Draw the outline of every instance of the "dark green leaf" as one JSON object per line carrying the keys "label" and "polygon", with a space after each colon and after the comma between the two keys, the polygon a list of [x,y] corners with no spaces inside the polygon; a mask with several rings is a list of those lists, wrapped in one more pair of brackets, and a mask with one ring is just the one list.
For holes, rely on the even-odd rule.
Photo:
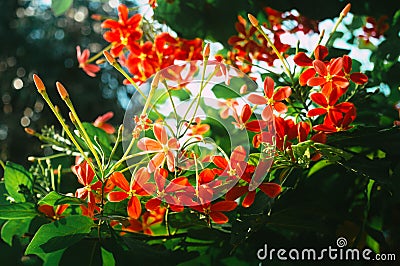
{"label": "dark green leaf", "polygon": [[93,225],[93,221],[89,217],[78,215],[69,216],[54,222],[55,223],[46,224],[40,227],[27,248],[25,254],[35,254],[42,258],[47,254],[45,253],[50,253],[64,249],[68,247],[77,242],[83,238],[90,232]]}
{"label": "dark green leaf", "polygon": [[25,202],[26,200],[24,193],[31,192],[33,184],[32,183],[32,177],[30,173],[24,169],[24,167],[20,165],[11,162],[7,162],[4,174],[5,186],[8,193],[16,202]]}
{"label": "dark green leaf", "polygon": [[103,248],[101,248],[101,254],[103,265],[112,266],[116,265],[115,264],[115,260],[114,257],[112,253]]}
{"label": "dark green leaf", "polygon": [[40,205],[45,204],[53,206],[64,204],[75,205],[80,205],[83,203],[80,199],[73,197],[63,195],[58,193],[54,191],[52,191],[43,198],[38,202]]}
{"label": "dark green leaf", "polygon": [[71,6],[73,2],[73,0],[52,0],[52,2],[51,7],[53,11],[55,16],[57,16],[61,15],[67,11]]}
{"label": "dark green leaf", "polygon": [[25,219],[32,218],[38,215],[38,214],[35,208],[35,205],[31,203],[14,203],[12,204],[0,205],[0,219],[12,220],[15,219]]}
{"label": "dark green leaf", "polygon": [[6,222],[3,226],[1,230],[1,237],[4,242],[11,246],[12,244],[12,240],[15,235],[21,236],[25,233],[29,231],[29,226],[31,222],[31,219],[24,219],[22,220],[10,220]]}

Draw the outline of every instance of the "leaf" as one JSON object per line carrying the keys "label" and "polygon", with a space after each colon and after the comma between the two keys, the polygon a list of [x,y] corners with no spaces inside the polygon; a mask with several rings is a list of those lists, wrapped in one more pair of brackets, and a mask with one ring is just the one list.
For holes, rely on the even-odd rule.
{"label": "leaf", "polygon": [[66,12],[71,6],[73,2],[73,0],[52,0],[52,2],[51,7],[55,16],[59,16]]}
{"label": "leaf", "polygon": [[52,223],[41,226],[37,232],[28,246],[25,253],[26,255],[31,254],[35,254],[44,259],[47,253],[50,253],[64,249],[72,245],[80,240],[86,236],[90,232],[93,225],[93,221],[89,217],[78,215],[73,215],[66,217]]}
{"label": "leaf", "polygon": [[334,162],[339,161],[343,159],[348,160],[352,158],[352,155],[349,153],[344,151],[344,150],[334,147],[325,144],[319,143],[314,143],[313,145],[323,156],[323,157],[332,162]]}
{"label": "leaf", "polygon": [[211,89],[216,97],[219,98],[224,99],[228,99],[241,97],[240,90],[243,85],[247,85],[247,92],[254,92],[257,87],[255,84],[250,81],[246,79],[234,77],[233,76],[230,80],[229,86],[224,83],[217,84]]}
{"label": "leaf", "polygon": [[8,193],[16,202],[25,202],[26,200],[23,192],[32,192],[32,177],[30,173],[24,169],[24,167],[20,165],[11,162],[7,162],[4,174],[5,186]]}
{"label": "leaf", "polygon": [[29,226],[31,222],[31,219],[25,219],[23,220],[10,220],[6,222],[3,226],[1,230],[1,236],[2,240],[10,246],[12,246],[12,240],[15,235],[21,236],[25,233],[29,231]]}
{"label": "leaf", "polygon": [[100,144],[103,151],[107,153],[110,153],[112,148],[111,147],[109,136],[105,131],[92,125],[91,123],[83,122],[82,124],[93,144],[96,145],[96,141],[94,139],[95,135],[97,139],[97,140]]}
{"label": "leaf", "polygon": [[102,261],[103,265],[111,266],[115,266],[115,261],[114,257],[112,253],[103,248],[101,248],[101,253]]}
{"label": "leaf", "polygon": [[63,195],[58,193],[54,191],[52,191],[43,198],[38,202],[39,205],[46,204],[52,206],[60,205],[63,204],[76,205],[80,205],[84,202],[79,199],[74,197],[72,197]]}
{"label": "leaf", "polygon": [[0,205],[0,219],[11,220],[25,219],[32,218],[38,215],[38,213],[35,208],[35,205],[32,203],[14,203],[12,204]]}

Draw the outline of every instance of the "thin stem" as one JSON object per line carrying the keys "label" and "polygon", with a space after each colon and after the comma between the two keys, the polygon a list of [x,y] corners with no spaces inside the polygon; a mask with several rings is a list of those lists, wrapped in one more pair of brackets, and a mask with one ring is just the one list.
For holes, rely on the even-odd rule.
{"label": "thin stem", "polygon": [[1,159],[0,161],[0,165],[3,169],[3,171],[6,167],[3,161]]}
{"label": "thin stem", "polygon": [[169,215],[169,206],[166,210],[165,215],[165,223],[168,236],[171,236],[171,232],[170,231],[168,219]]}
{"label": "thin stem", "polygon": [[256,28],[263,36],[267,41],[270,46],[278,57],[282,63],[286,73],[290,78],[292,82],[293,83],[294,83],[294,79],[292,74],[289,68],[288,64],[286,60],[278,50],[267,35],[263,30],[261,26],[259,24]]}
{"label": "thin stem", "polygon": [[118,130],[117,137],[116,141],[111,152],[109,156],[109,158],[105,167],[105,169],[108,168],[108,167],[111,162],[112,158],[116,151],[122,138],[122,134],[123,126],[121,125]]}
{"label": "thin stem", "polygon": [[57,112],[54,105],[53,105],[46,92],[42,92],[41,94],[44,99],[50,108],[57,118],[68,136],[71,140],[72,142],[84,158],[85,160],[94,171],[95,168],[93,164],[89,159],[74,137],[69,128],[66,124],[65,122],[58,111]]}

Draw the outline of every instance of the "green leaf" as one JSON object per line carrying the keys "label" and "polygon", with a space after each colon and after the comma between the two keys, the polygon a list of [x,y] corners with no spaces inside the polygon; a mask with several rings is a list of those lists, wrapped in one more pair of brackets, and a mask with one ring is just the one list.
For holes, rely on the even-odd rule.
{"label": "green leaf", "polygon": [[55,16],[59,16],[66,12],[71,6],[73,2],[73,0],[52,0],[52,2],[51,7]]}
{"label": "green leaf", "polygon": [[10,220],[6,222],[3,226],[1,230],[1,236],[2,240],[10,246],[12,246],[12,240],[15,235],[21,236],[25,233],[29,231],[29,226],[31,222],[31,219],[25,219],[23,220]]}
{"label": "green leaf", "polygon": [[84,202],[79,199],[74,197],[72,197],[63,195],[58,193],[54,191],[52,191],[43,198],[37,203],[40,205],[45,204],[53,206],[64,204],[75,205],[80,205]]}
{"label": "green leaf", "polygon": [[32,177],[30,173],[24,169],[24,167],[20,165],[11,162],[7,162],[4,174],[5,186],[8,193],[16,202],[25,202],[26,200],[24,193],[28,192],[32,192]]}
{"label": "green leaf", "polygon": [[323,157],[332,162],[334,162],[339,161],[343,159],[348,160],[352,158],[352,155],[349,153],[344,151],[344,150],[330,146],[325,144],[319,143],[314,143],[313,145],[323,156]]}
{"label": "green leaf", "polygon": [[101,248],[101,253],[102,261],[103,265],[108,266],[115,266],[115,261],[114,257],[112,253],[103,248]]}
{"label": "green leaf", "polygon": [[38,215],[38,213],[35,208],[35,205],[31,203],[14,203],[12,204],[0,205],[0,219],[11,220],[25,219],[32,218]]}
{"label": "green leaf", "polygon": [[80,240],[86,236],[90,232],[93,225],[93,221],[89,217],[78,215],[69,216],[54,222],[55,223],[46,224],[40,227],[27,248],[25,254],[35,254],[44,259],[47,253],[50,253],[62,250],[72,245]]}
{"label": "green leaf", "polygon": [[103,130],[94,126],[90,123],[84,122],[82,124],[93,144],[96,145],[96,141],[94,139],[95,135],[97,139],[97,141],[101,146],[102,150],[107,153],[110,153],[112,148],[111,147],[109,135]]}

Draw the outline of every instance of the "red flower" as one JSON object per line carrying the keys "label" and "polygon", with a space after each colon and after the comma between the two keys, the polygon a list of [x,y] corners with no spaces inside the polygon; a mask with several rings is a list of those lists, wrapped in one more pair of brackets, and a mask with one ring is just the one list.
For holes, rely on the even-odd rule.
{"label": "red flower", "polygon": [[352,69],[352,60],[349,56],[345,55],[343,57],[343,71],[347,79],[352,81],[357,84],[362,85],[368,82],[368,78],[365,74],[358,72],[354,73],[350,73]]}
{"label": "red flower", "polygon": [[[245,196],[242,202],[242,206],[246,208],[251,206],[253,203],[256,195],[257,189],[250,190],[251,175],[255,172],[255,166],[250,166],[248,165],[245,172],[241,178],[248,184],[246,185],[233,187],[226,195],[226,200],[231,201],[235,200],[245,195]],[[257,187],[270,198],[274,198],[279,195],[281,191],[281,187],[279,184],[268,182],[264,182]]]}
{"label": "red flower", "polygon": [[112,112],[108,112],[103,115],[98,117],[93,123],[93,125],[104,130],[106,133],[111,134],[115,133],[115,128],[110,124],[104,122],[106,122],[111,119],[114,115],[114,113]]}
{"label": "red flower", "polygon": [[238,177],[240,177],[243,173],[245,167],[244,163],[245,164],[244,160],[246,159],[246,153],[245,149],[241,146],[238,146],[232,151],[229,162],[222,156],[213,156],[212,161],[216,166],[220,168],[221,169],[214,169],[214,173],[215,173],[221,176]]}
{"label": "red flower", "polygon": [[370,43],[371,36],[373,38],[379,39],[390,27],[389,24],[385,21],[389,18],[385,15],[381,16],[376,22],[376,19],[372,17],[368,17],[366,20],[366,24],[363,28],[364,33],[361,35],[359,35],[359,38],[366,43]]}
{"label": "red flower", "polygon": [[284,113],[287,111],[287,107],[282,101],[288,98],[291,94],[291,88],[287,86],[282,87],[278,89],[278,90],[274,92],[274,81],[271,77],[266,77],[264,81],[264,97],[257,94],[250,94],[248,99],[251,103],[259,105],[268,105],[264,109],[262,113],[262,117],[265,121],[269,121],[271,118],[271,112],[269,109],[269,105],[273,106],[276,111],[280,113]]}
{"label": "red flower", "polygon": [[135,219],[129,219],[129,223],[131,223],[127,226],[123,226],[124,231],[137,232],[143,231],[145,234],[149,235],[153,235],[153,232],[150,227],[156,224],[158,224],[162,222],[166,209],[164,208],[159,208],[155,211],[151,211],[151,212],[147,211],[141,216],[141,220]]}
{"label": "red flower", "polygon": [[330,93],[328,97],[325,95],[321,93],[312,93],[310,96],[311,100],[315,103],[321,106],[322,107],[312,109],[308,111],[307,116],[311,117],[326,114],[328,114],[328,116],[332,115],[333,112],[346,112],[350,110],[351,108],[355,108],[353,104],[349,102],[344,102],[336,105],[337,100],[338,100],[341,95],[337,95],[337,90],[333,90],[332,93]]}
{"label": "red flower", "polygon": [[139,27],[142,17],[140,14],[136,14],[129,18],[128,15],[129,10],[125,5],[121,4],[118,7],[118,12],[119,20],[117,21],[109,19],[105,20],[102,24],[102,28],[110,29],[109,31],[105,32],[103,36],[105,40],[113,44],[113,47],[110,52],[115,57],[119,56],[124,47],[132,45],[135,41],[141,39],[142,33]]}
{"label": "red flower", "polygon": [[84,162],[78,165],[75,165],[72,169],[72,170],[77,177],[80,184],[84,185],[84,187],[76,190],[76,197],[83,199],[84,199],[88,198],[88,202],[94,204],[96,203],[96,198],[93,192],[100,188],[101,188],[102,185],[100,181],[98,181],[93,184],[91,184],[94,178],[95,174],[91,167],[87,163],[85,160]]}
{"label": "red flower", "polygon": [[[311,77],[307,82],[307,86],[322,86],[322,94],[329,95],[333,89],[346,89],[349,84],[348,80],[344,77],[340,75],[340,73],[343,67],[343,58],[337,58],[332,60],[326,67],[325,63],[319,60],[314,60],[313,63],[314,68],[318,75],[317,77]],[[339,90],[342,92],[344,90]]]}
{"label": "red flower", "polygon": [[[173,65],[169,66],[166,70],[162,72],[162,76],[166,79],[173,82],[172,84],[168,86],[168,89],[173,90],[179,89],[183,88],[193,80],[194,75],[198,69],[195,61],[191,61],[190,64],[189,71],[186,71],[186,64],[182,65]],[[184,77],[181,75],[186,72],[186,76]]]}
{"label": "red flower", "polygon": [[167,186],[166,183],[168,175],[168,171],[162,168],[157,168],[154,173],[154,178],[156,185],[156,197],[149,200],[146,204],[146,209],[153,211],[160,208],[162,201],[166,201],[169,205],[171,209],[176,212],[180,212],[183,211],[184,207],[180,205],[178,198],[174,196],[174,193],[185,188],[185,187],[190,185],[190,184],[186,177],[179,177],[171,180]]}
{"label": "red flower", "polygon": [[[298,65],[304,67],[308,66],[309,68],[302,73],[299,78],[299,83],[302,87],[303,86],[307,85],[308,80],[313,77],[315,76],[316,72],[313,66],[313,62],[314,60],[309,57],[303,52],[300,52],[294,56],[294,62]],[[325,46],[319,45],[315,48],[314,53],[314,55],[316,60],[320,60],[322,61],[328,54],[328,50]]]}
{"label": "red flower", "polygon": [[175,169],[175,158],[173,150],[178,150],[179,146],[179,143],[176,138],[172,138],[168,139],[167,131],[166,131],[165,127],[158,123],[155,123],[153,129],[154,135],[157,140],[155,140],[145,137],[139,140],[137,145],[140,150],[154,152],[155,154],[148,164],[148,171],[151,173],[164,164],[165,160],[167,160],[167,164],[169,171],[173,172]]}
{"label": "red flower", "polygon": [[339,112],[333,112],[331,116],[326,116],[323,124],[314,126],[313,129],[318,131],[322,131],[328,133],[338,132],[341,131],[345,131],[353,127],[349,125],[353,122],[356,117],[356,111],[355,107],[353,107],[345,113]]}
{"label": "red flower", "polygon": [[77,59],[79,64],[79,68],[82,68],[86,74],[92,77],[94,77],[96,76],[95,72],[96,73],[100,71],[100,67],[98,65],[94,64],[90,64],[87,62],[89,58],[90,54],[90,53],[89,49],[85,49],[82,54],[80,46],[76,46],[77,55]]}
{"label": "red flower", "polygon": [[216,223],[218,224],[222,224],[226,223],[230,220],[229,219],[223,212],[231,211],[235,209],[237,207],[237,203],[234,201],[221,201],[213,204],[209,203],[201,205],[193,206],[191,206],[191,208],[197,211],[206,215],[208,219],[210,219]]}
{"label": "red flower", "polygon": [[129,72],[134,75],[133,80],[143,82],[146,80],[159,70],[159,65],[158,58],[155,53],[153,43],[148,41],[141,45],[134,43],[129,46],[129,50],[130,52],[128,58],[124,62],[125,66],[128,68]]}
{"label": "red flower", "polygon": [[53,220],[58,220],[63,217],[62,215],[64,211],[68,208],[69,204],[65,204],[57,205],[55,209],[54,207],[46,204],[38,206],[38,210],[41,212],[47,217]]}
{"label": "red flower", "polygon": [[124,191],[113,191],[108,194],[108,200],[111,202],[119,202],[125,199],[130,197],[127,208],[127,212],[130,217],[136,219],[141,215],[142,210],[140,201],[137,196],[145,196],[149,195],[148,191],[154,191],[154,185],[147,183],[150,178],[150,175],[144,167],[138,170],[135,175],[131,180],[130,185],[121,172],[114,172],[110,177],[111,182]]}
{"label": "red flower", "polygon": [[245,104],[242,109],[242,111],[240,117],[236,114],[235,110],[234,117],[236,121],[232,123],[242,130],[245,129],[254,132],[259,132],[266,127],[268,123],[267,121],[257,120],[249,121],[250,117],[251,117],[252,113],[251,107],[247,104]]}

